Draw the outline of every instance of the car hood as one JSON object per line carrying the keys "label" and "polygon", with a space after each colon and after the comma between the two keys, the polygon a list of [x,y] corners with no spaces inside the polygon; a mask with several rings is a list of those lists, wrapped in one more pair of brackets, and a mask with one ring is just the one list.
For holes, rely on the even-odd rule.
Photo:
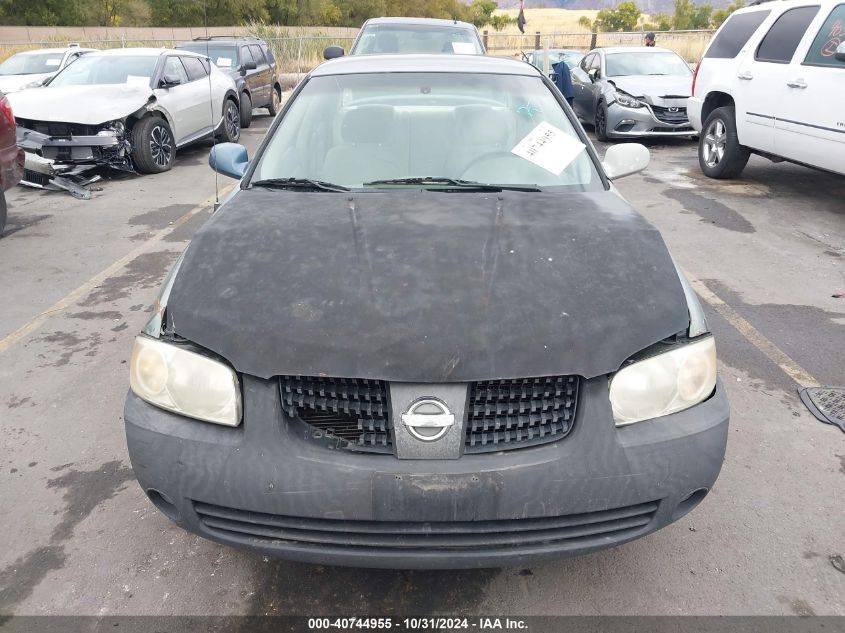
{"label": "car hood", "polygon": [[93,125],[123,118],[142,108],[153,96],[152,90],[147,86],[140,86],[125,84],[107,85],[46,87],[41,89],[26,90],[9,96],[16,117],[33,120],[84,124]]}
{"label": "car hood", "polygon": [[659,75],[633,75],[629,76],[610,77],[608,80],[622,90],[636,97],[645,96],[655,98],[677,97],[688,98],[691,93],[692,77],[663,76]]}
{"label": "car hood", "polygon": [[168,320],[176,334],[227,358],[238,371],[266,378],[276,375],[320,375],[416,382],[451,382],[574,374],[590,377],[613,372],[632,354],[688,328],[688,309],[677,273],[659,232],[612,191],[592,194],[508,193],[501,194],[417,192],[350,194],[281,192],[251,190],[239,192],[199,231],[187,250],[167,304]]}
{"label": "car hood", "polygon": [[32,73],[34,74],[16,75],[4,75],[0,76],[0,91],[7,94],[13,92],[23,89],[26,85],[36,81],[42,81],[47,78],[52,76],[53,73]]}

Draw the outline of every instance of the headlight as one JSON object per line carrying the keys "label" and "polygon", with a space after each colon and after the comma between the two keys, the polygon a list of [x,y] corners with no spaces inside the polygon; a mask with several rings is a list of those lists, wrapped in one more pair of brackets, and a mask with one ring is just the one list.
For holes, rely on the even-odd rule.
{"label": "headlight", "polygon": [[636,98],[628,94],[623,91],[617,89],[615,96],[617,102],[621,105],[625,107],[636,108],[642,107],[643,104]]}
{"label": "headlight", "polygon": [[662,354],[636,362],[618,371],[611,381],[609,394],[616,426],[621,426],[678,412],[700,403],[711,395],[716,385],[716,351],[713,336],[708,337]]}
{"label": "headlight", "polygon": [[229,426],[237,426],[241,419],[241,399],[237,376],[227,365],[172,344],[142,335],[136,337],[130,363],[130,383],[132,391],[143,400],[160,407],[192,418]]}

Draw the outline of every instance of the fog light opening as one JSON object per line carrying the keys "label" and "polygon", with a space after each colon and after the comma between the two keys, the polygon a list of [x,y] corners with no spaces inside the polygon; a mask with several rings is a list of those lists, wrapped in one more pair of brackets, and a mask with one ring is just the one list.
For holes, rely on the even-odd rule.
{"label": "fog light opening", "polygon": [[673,520],[677,520],[687,514],[699,504],[710,491],[706,488],[700,488],[695,490],[685,497],[678,505],[673,513],[672,518]]}
{"label": "fog light opening", "polygon": [[146,492],[151,501],[159,511],[161,511],[166,517],[175,522],[178,522],[181,517],[177,508],[167,495],[155,489],[149,488]]}

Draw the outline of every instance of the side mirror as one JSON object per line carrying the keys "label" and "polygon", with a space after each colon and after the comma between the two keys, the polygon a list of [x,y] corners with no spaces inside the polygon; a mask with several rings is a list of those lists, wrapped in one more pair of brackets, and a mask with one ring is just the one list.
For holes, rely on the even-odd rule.
{"label": "side mirror", "polygon": [[635,143],[625,143],[611,146],[607,151],[602,165],[607,176],[611,180],[621,178],[642,171],[649,165],[650,159],[649,150],[641,144]]}
{"label": "side mirror", "polygon": [[834,56],[838,61],[845,62],[845,42],[841,42],[837,47]]}
{"label": "side mirror", "polygon": [[257,64],[254,60],[250,59],[243,62],[242,67],[244,71],[254,70],[257,68]]}
{"label": "side mirror", "polygon": [[165,74],[162,79],[160,83],[160,87],[164,88],[168,88],[182,84],[180,77],[176,75]]}
{"label": "side mirror", "polygon": [[338,58],[344,56],[345,53],[343,48],[339,46],[329,46],[324,49],[323,54],[324,59],[328,60]]}
{"label": "side mirror", "polygon": [[209,155],[209,165],[215,171],[226,176],[237,179],[241,179],[246,171],[248,164],[248,156],[247,149],[242,145],[234,143],[219,143],[213,147]]}
{"label": "side mirror", "polygon": [[595,82],[599,77],[600,79],[600,70],[596,68],[592,68],[587,73],[592,81]]}

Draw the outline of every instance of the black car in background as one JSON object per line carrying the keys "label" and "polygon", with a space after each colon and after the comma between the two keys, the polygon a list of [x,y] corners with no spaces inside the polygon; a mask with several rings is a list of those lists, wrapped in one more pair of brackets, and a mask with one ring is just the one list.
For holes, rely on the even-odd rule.
{"label": "black car in background", "polygon": [[212,36],[195,38],[193,41],[180,43],[176,48],[207,55],[218,68],[230,74],[234,79],[240,95],[240,105],[241,127],[248,128],[251,122],[253,108],[267,108],[272,117],[277,114],[281,101],[281,85],[277,75],[274,55],[266,42],[256,37]]}

